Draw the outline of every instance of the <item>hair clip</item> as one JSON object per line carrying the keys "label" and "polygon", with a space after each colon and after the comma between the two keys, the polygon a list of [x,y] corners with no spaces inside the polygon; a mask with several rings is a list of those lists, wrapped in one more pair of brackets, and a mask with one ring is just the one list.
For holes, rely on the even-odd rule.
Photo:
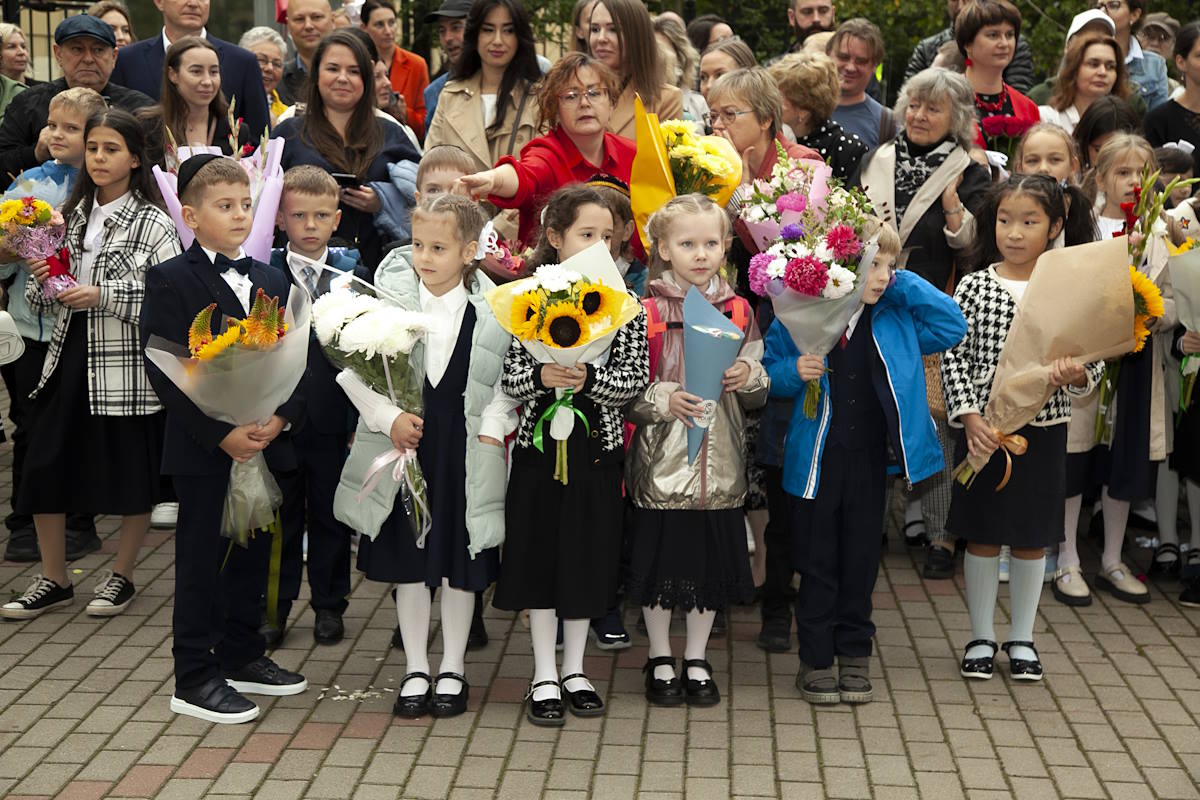
{"label": "hair clip", "polygon": [[1182,139],[1175,142],[1167,142],[1162,147],[1180,150],[1186,154],[1190,155],[1196,150],[1195,145],[1188,141]]}
{"label": "hair clip", "polygon": [[1067,179],[1063,178],[1058,181],[1058,185],[1061,190],[1066,191],[1070,185]]}
{"label": "hair clip", "polygon": [[493,221],[489,220],[482,229],[477,242],[477,249],[475,257],[475,261],[482,261],[489,255],[502,255],[502,251],[499,243],[499,237],[495,230]]}

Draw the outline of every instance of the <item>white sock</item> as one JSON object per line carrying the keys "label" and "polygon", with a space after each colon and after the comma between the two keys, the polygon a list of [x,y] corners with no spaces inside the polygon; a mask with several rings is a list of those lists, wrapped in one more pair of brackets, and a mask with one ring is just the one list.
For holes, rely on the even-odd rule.
{"label": "white sock", "polygon": [[[972,631],[972,640],[982,640],[995,641],[994,617],[999,581],[999,556],[985,557],[974,555],[968,551],[964,558],[964,571],[969,615]],[[988,657],[993,654],[989,646],[977,645],[967,651],[966,658],[970,659]]]}
{"label": "white sock", "polygon": [[926,529],[919,492],[915,490],[906,494],[905,521],[903,534],[907,537],[916,537],[924,533]]}
{"label": "white sock", "polygon": [[[672,655],[669,637],[672,611],[659,606],[649,607],[643,606],[642,611],[646,623],[649,642],[648,657],[654,658]],[[653,678],[661,680],[669,680],[677,676],[672,666],[663,665],[654,667]]]}
{"label": "white sock", "polygon": [[1081,562],[1078,554],[1077,543],[1077,537],[1079,518],[1082,502],[1082,495],[1076,495],[1071,497],[1067,497],[1065,501],[1064,542],[1059,545],[1058,568],[1064,570],[1072,566],[1079,566]]}
{"label": "white sock", "polygon": [[[438,673],[448,672],[465,675],[465,655],[474,609],[475,593],[450,587],[448,581],[443,579],[440,599],[442,628],[443,654]],[[438,680],[435,692],[442,694],[459,694],[462,690],[462,683],[455,679]]]}
{"label": "white sock", "polygon": [[[1044,557],[1034,559],[1022,559],[1014,557],[1010,564],[1010,579],[1009,584],[1011,607],[1010,641],[1033,641],[1033,627],[1042,589],[1045,564]],[[1009,657],[1020,660],[1036,660],[1036,653],[1025,647],[1011,647]]]}
{"label": "white sock", "polygon": [[530,629],[535,667],[533,682],[552,681],[553,685],[539,687],[533,691],[533,700],[560,699],[561,693],[557,686],[558,676],[556,658],[557,618],[555,609],[529,609]]}
{"label": "white sock", "polygon": [[[705,660],[707,645],[716,613],[713,608],[702,612],[694,609],[686,614],[686,639],[684,655],[684,660]],[[700,681],[708,680],[712,677],[701,667],[687,667],[686,674],[689,679]]]}
{"label": "white sock", "polygon": [[1102,506],[1104,529],[1104,547],[1102,555],[1102,568],[1107,570],[1118,565],[1121,561],[1121,550],[1125,537],[1130,507],[1130,502],[1114,499],[1109,496],[1107,487],[1104,487],[1101,501]]}
{"label": "white sock", "polygon": [[1200,549],[1200,485],[1190,480],[1186,480],[1185,483],[1191,529],[1190,542],[1190,547],[1194,549]]}
{"label": "white sock", "polygon": [[[404,642],[404,648],[407,673],[420,672],[428,674],[430,670],[428,655],[428,637],[430,620],[431,600],[430,590],[424,582],[399,584],[396,588],[396,597],[398,621]],[[404,684],[400,692],[402,696],[414,696],[424,694],[430,686],[422,679],[413,679]]]}
{"label": "white sock", "polygon": [[[561,675],[569,675],[583,673],[583,659],[585,651],[590,620],[585,619],[564,619],[563,624],[563,653]],[[565,683],[565,688],[573,692],[595,688],[589,681],[582,678],[575,678]]]}
{"label": "white sock", "polygon": [[1166,462],[1160,462],[1157,466],[1157,473],[1155,503],[1156,518],[1160,542],[1165,543],[1178,544],[1178,535],[1177,520],[1179,500],[1179,475],[1171,470]]}

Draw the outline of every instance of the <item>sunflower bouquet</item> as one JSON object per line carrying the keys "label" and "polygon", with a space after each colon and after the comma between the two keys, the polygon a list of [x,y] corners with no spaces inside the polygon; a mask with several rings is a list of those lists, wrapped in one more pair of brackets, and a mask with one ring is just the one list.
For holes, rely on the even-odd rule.
{"label": "sunflower bouquet", "polygon": [[50,277],[43,283],[43,292],[48,299],[53,299],[62,291],[77,284],[68,270],[66,252],[62,247],[65,231],[64,219],[59,211],[46,201],[32,196],[0,201],[0,246],[28,261],[46,260],[50,268]]}
{"label": "sunflower bouquet", "polygon": [[[1186,330],[1193,332],[1200,331],[1200,249],[1195,247],[1195,240],[1189,237],[1179,247],[1171,246],[1168,266],[1179,320]],[[1178,413],[1182,414],[1190,406],[1200,366],[1200,354],[1184,355],[1180,368],[1181,383]]]}
{"label": "sunflower bouquet", "polygon": [[[605,243],[598,243],[559,264],[542,266],[530,277],[499,286],[489,291],[486,298],[501,326],[513,335],[538,362],[569,366],[596,361],[605,355],[618,330],[640,313],[641,305],[628,292]],[[544,451],[544,427],[548,422],[551,436],[557,443],[556,478],[566,485],[566,442],[573,430],[575,418],[584,416],[572,404],[572,389],[558,389],[556,400],[544,413],[535,426],[533,444],[540,451]]]}
{"label": "sunflower bouquet", "polygon": [[[146,357],[207,416],[238,426],[266,422],[292,395],[305,372],[310,322],[310,309],[307,292],[294,286],[284,308],[277,297],[269,297],[259,288],[248,316],[238,319],[227,316],[220,320],[220,333],[213,333],[218,323],[215,304],[198,311],[186,333],[186,345],[152,336],[146,347]],[[245,547],[253,530],[272,528],[283,497],[260,452],[247,462],[233,464],[222,517],[222,535]]]}

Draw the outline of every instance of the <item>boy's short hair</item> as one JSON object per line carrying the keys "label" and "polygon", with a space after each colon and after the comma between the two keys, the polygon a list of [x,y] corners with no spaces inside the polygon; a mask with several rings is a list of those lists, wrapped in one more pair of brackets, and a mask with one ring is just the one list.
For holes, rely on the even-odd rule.
{"label": "boy's short hair", "polygon": [[328,171],[314,165],[301,165],[290,168],[284,173],[283,182],[283,194],[293,193],[311,196],[331,197],[335,199],[339,198],[339,187],[336,181]]}
{"label": "boy's short hair", "polygon": [[879,250],[877,254],[887,256],[898,256],[902,249],[902,244],[896,229],[892,224],[877,217],[870,216],[864,226],[864,239],[875,237]]}
{"label": "boy's short hair", "polygon": [[249,187],[250,183],[248,175],[236,162],[229,158],[215,158],[202,166],[184,188],[179,198],[181,204],[194,206],[203,200],[205,194],[210,187],[220,184],[239,184]]}
{"label": "boy's short hair", "polygon": [[103,112],[107,107],[105,100],[99,93],[92,89],[80,86],[64,90],[51,98],[48,110],[53,111],[57,108],[62,108],[82,114],[86,118]]}
{"label": "boy's short hair", "polygon": [[418,165],[416,180],[418,189],[429,172],[441,169],[448,169],[458,171],[465,175],[473,174],[476,170],[476,163],[469,153],[455,145],[446,144],[432,147],[426,150]]}

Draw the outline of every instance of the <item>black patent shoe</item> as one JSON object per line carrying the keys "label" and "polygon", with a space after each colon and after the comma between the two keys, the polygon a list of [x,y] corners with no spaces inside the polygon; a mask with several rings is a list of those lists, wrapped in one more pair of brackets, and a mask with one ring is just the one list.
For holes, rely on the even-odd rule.
{"label": "black patent shoe", "polygon": [[329,609],[317,609],[315,613],[314,634],[314,640],[320,644],[334,644],[344,639],[345,631],[342,616],[339,612]]}
{"label": "black patent shoe", "polygon": [[979,639],[968,642],[964,652],[969,652],[973,647],[983,645],[989,646],[992,650],[992,656],[969,659],[964,656],[961,664],[960,673],[962,677],[987,680],[993,676],[994,668],[994,657],[999,648],[995,641]]}
{"label": "black patent shoe", "polygon": [[398,695],[392,712],[397,716],[410,719],[417,719],[429,713],[432,701],[433,687],[432,679],[427,673],[419,672],[413,672],[405,675],[400,684],[400,692],[409,680],[419,678],[425,680],[429,686],[424,694],[408,696]]}
{"label": "black patent shoe", "polygon": [[923,568],[923,575],[924,579],[938,580],[953,579],[956,569],[956,557],[955,550],[935,545],[931,545],[927,548],[925,562]]}
{"label": "black patent shoe", "polygon": [[453,694],[445,694],[434,691],[430,708],[431,715],[436,718],[445,718],[457,716],[463,714],[467,709],[469,697],[469,686],[463,674],[449,672],[444,672],[437,675],[435,681],[439,682],[444,679],[453,679],[459,681],[461,685],[460,692]]}
{"label": "black patent shoe", "polygon": [[650,704],[661,706],[677,706],[683,703],[685,699],[681,683],[677,676],[667,680],[658,679],[654,677],[654,669],[659,666],[670,666],[674,669],[674,659],[670,656],[661,656],[648,659],[643,669],[645,676],[645,697]]}
{"label": "black patent shoe", "polygon": [[[1000,648],[1009,655],[1010,671],[1011,676],[1014,680],[1029,681],[1041,681],[1043,677],[1043,667],[1037,656],[1037,652],[1032,641],[1010,641],[1003,644]],[[1012,646],[1026,647],[1035,654],[1035,659],[1015,659],[1011,657],[1010,650]]]}
{"label": "black patent shoe", "polygon": [[592,717],[604,715],[605,706],[602,700],[594,688],[575,691],[568,690],[565,685],[568,681],[575,679],[581,679],[590,681],[584,673],[576,673],[562,677],[560,683],[566,701],[566,706],[575,716],[584,717]]}
{"label": "black patent shoe", "polygon": [[[718,688],[711,676],[713,672],[711,664],[703,659],[684,659],[683,663],[685,674],[684,686],[686,703],[691,706],[707,707],[717,705],[721,699]],[[710,677],[703,680],[697,680],[686,677],[686,671],[690,666],[704,669]]]}
{"label": "black patent shoe", "polygon": [[526,715],[529,722],[535,725],[546,727],[560,727],[565,724],[564,713],[564,705],[561,697],[542,700],[533,700],[533,694],[536,689],[543,686],[555,686],[561,689],[556,681],[540,681],[531,685],[526,696]]}

